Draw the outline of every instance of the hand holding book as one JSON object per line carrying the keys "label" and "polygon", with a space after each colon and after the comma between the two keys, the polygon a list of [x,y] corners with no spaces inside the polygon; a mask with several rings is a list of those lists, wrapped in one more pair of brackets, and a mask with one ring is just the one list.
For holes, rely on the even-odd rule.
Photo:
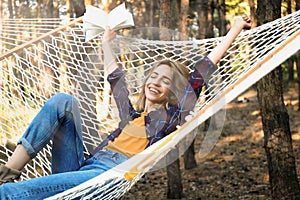
{"label": "hand holding book", "polygon": [[108,25],[112,30],[119,30],[119,29],[131,27],[135,25],[134,22],[132,14],[125,8],[125,3],[124,3],[114,8],[110,13],[106,13],[102,10],[96,7],[89,5],[86,9],[86,13],[84,14],[83,21],[83,27],[85,34],[85,41],[88,41],[94,38],[105,30],[105,29]]}

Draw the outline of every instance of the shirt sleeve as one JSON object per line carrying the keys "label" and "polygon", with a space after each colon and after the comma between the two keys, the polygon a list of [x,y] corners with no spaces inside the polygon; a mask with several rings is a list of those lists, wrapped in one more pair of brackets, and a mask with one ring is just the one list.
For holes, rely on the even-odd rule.
{"label": "shirt sleeve", "polygon": [[119,116],[121,121],[120,127],[124,126],[131,120],[135,117],[136,113],[135,109],[133,107],[129,98],[129,92],[126,85],[125,80],[125,73],[119,68],[118,68],[110,74],[109,75],[107,79],[110,84],[112,93],[116,103],[119,112]]}
{"label": "shirt sleeve", "polygon": [[194,71],[191,73],[190,77],[189,82],[191,86],[194,90],[196,94],[197,98],[200,94],[201,90],[199,90],[199,88],[202,89],[202,86],[206,85],[208,83],[211,76],[214,71],[216,71],[217,67],[208,57],[205,57],[195,63],[194,67]]}
{"label": "shirt sleeve", "polygon": [[207,84],[212,74],[217,68],[217,66],[207,57],[202,58],[202,59],[195,63],[194,67],[194,71],[190,74],[189,82],[183,91],[181,98],[179,100],[180,123],[181,124],[185,122],[185,117],[190,114],[188,113],[193,110],[199,96],[204,85]]}

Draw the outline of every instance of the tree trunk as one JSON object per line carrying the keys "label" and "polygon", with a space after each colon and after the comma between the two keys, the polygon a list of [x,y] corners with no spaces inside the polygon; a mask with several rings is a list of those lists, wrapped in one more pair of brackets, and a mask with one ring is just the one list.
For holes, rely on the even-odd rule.
{"label": "tree trunk", "polygon": [[197,22],[198,26],[198,39],[205,39],[206,37],[206,32],[208,20],[208,6],[207,1],[197,0],[196,6],[197,4],[198,6],[197,10],[198,16]]}
{"label": "tree trunk", "polygon": [[296,61],[297,69],[297,76],[298,92],[298,111],[300,111],[300,51],[298,51],[297,54],[297,63]]}
{"label": "tree trunk", "polygon": [[[294,61],[294,57],[290,57],[287,61],[288,67],[288,81],[293,81],[294,79],[294,65],[293,67]],[[291,0],[286,0],[287,6],[286,14],[291,14],[292,12]]]}
{"label": "tree trunk", "polygon": [[172,163],[167,166],[168,185],[167,194],[167,198],[170,199],[181,199],[182,197],[182,193],[183,189],[181,177],[180,164],[179,159],[177,159],[173,162],[172,162],[176,156],[177,158],[179,153],[177,148],[174,149],[170,151],[167,155],[167,163]]}
{"label": "tree trunk", "polygon": [[183,34],[180,39],[183,40],[188,40],[188,18],[189,4],[189,0],[181,0],[180,9],[180,13],[179,28],[179,32]]}
{"label": "tree trunk", "polygon": [[66,0],[66,12],[67,18],[71,18],[71,11],[70,0]]}
{"label": "tree trunk", "polygon": [[206,34],[206,38],[213,38],[214,36],[214,11],[215,7],[214,0],[208,0],[208,18],[207,25]]}
{"label": "tree trunk", "polygon": [[256,7],[255,9],[255,4],[254,0],[248,0],[248,2],[250,9],[250,18],[253,19],[253,26],[256,27],[255,13]]}
{"label": "tree trunk", "polygon": [[13,19],[14,18],[13,11],[13,5],[12,0],[8,0],[7,3],[7,5],[9,13],[9,19]]}
{"label": "tree trunk", "polygon": [[226,26],[226,15],[225,0],[217,0],[217,4],[218,20],[219,20],[218,24],[219,34],[218,36],[223,36],[227,33]]}
{"label": "tree trunk", "polygon": [[[257,86],[259,103],[261,112],[264,135],[264,147],[266,152],[269,172],[272,199],[300,199],[300,194],[299,183],[297,177],[294,154],[292,145],[292,141],[289,122],[289,117],[283,99],[282,76],[282,70],[280,66],[273,71],[258,82]],[[281,0],[272,1],[264,0],[258,0],[257,17],[257,23],[260,25],[266,22],[271,21],[281,16]]]}
{"label": "tree trunk", "polygon": [[46,9],[41,9],[44,10],[45,13],[42,14],[44,14],[43,17],[46,18],[53,18],[53,14],[54,10],[53,12],[54,9],[53,0],[47,0],[49,1],[44,1],[44,5]]}
{"label": "tree trunk", "polygon": [[55,18],[59,18],[59,0],[53,0],[53,17]]}
{"label": "tree trunk", "polygon": [[[189,0],[181,0],[180,9],[180,15],[179,28],[181,40],[188,40],[188,20],[189,4]],[[184,165],[185,169],[191,169],[196,167],[197,165],[195,158],[194,147],[194,140],[184,154]]]}
{"label": "tree trunk", "polygon": [[72,0],[71,3],[72,6],[70,6],[74,9],[75,17],[77,18],[81,16],[83,16],[83,15],[85,12],[85,1],[83,0]]}
{"label": "tree trunk", "polygon": [[214,37],[213,25],[214,19],[213,21],[214,5],[214,1],[212,0],[205,1],[197,0],[198,8],[197,10],[198,14],[198,21],[197,19],[198,27],[198,38],[201,39],[210,38]]}
{"label": "tree trunk", "polygon": [[191,144],[188,148],[184,154],[184,166],[186,170],[195,168],[196,166],[197,168],[197,163],[195,158],[194,141],[194,139]]}
{"label": "tree trunk", "polygon": [[[167,164],[169,164],[167,167],[168,185],[167,194],[167,198],[174,199],[180,199],[182,195],[182,187],[181,178],[180,165],[179,158],[177,149],[175,149],[165,156],[167,156]],[[169,31],[171,18],[170,15],[170,9],[171,5],[170,0],[160,0],[160,16],[159,21],[160,35],[160,39],[163,40],[169,40],[171,39],[171,35]],[[174,159],[174,154],[178,154],[176,155],[177,159],[173,162],[169,160]]]}
{"label": "tree trunk", "polygon": [[170,28],[171,24],[170,8],[171,6],[170,0],[160,0],[160,16],[159,20],[160,40],[171,40]]}
{"label": "tree trunk", "polygon": [[[297,75],[298,91],[298,111],[300,111],[300,51],[298,51],[297,56]],[[300,0],[296,0],[296,11],[300,10]]]}

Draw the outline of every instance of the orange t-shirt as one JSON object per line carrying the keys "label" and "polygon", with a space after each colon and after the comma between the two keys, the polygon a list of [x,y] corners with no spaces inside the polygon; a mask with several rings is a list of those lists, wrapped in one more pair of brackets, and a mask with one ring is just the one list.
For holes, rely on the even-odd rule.
{"label": "orange t-shirt", "polygon": [[109,142],[107,146],[104,148],[106,148],[115,152],[120,153],[129,157],[131,157],[136,154],[143,151],[146,147],[149,141],[148,140],[146,136],[146,130],[144,122],[144,118],[147,113],[143,112],[140,117],[137,118],[132,121],[127,125],[125,127],[122,131],[119,136],[114,139],[114,140]]}

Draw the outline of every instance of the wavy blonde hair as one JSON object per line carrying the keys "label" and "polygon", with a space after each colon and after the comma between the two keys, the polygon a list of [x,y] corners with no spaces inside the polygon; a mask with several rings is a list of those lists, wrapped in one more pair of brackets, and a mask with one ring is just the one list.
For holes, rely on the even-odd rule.
{"label": "wavy blonde hair", "polygon": [[165,65],[169,66],[172,70],[173,72],[172,83],[169,94],[167,100],[164,104],[165,108],[168,105],[173,105],[177,103],[178,101],[178,96],[180,95],[187,84],[188,79],[189,75],[189,71],[188,68],[179,62],[177,62],[169,60],[162,60],[155,63],[152,68],[149,72],[145,79],[143,83],[141,92],[138,98],[136,106],[138,110],[143,110],[145,106],[145,102],[146,98],[145,93],[145,86],[148,79],[156,68],[161,65]]}

